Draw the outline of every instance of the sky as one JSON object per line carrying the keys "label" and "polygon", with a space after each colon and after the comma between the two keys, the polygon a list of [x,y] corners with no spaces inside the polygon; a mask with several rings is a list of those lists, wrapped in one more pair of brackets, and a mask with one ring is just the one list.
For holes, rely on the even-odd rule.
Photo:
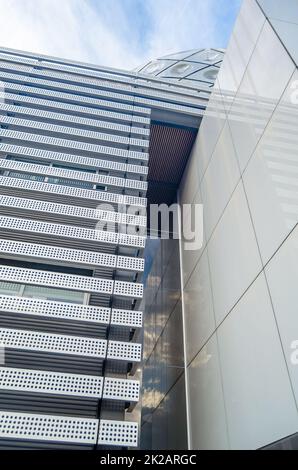
{"label": "sky", "polygon": [[0,0],[0,46],[19,49],[112,67],[130,70],[160,56],[171,53],[204,47],[212,47],[225,48],[242,0]]}

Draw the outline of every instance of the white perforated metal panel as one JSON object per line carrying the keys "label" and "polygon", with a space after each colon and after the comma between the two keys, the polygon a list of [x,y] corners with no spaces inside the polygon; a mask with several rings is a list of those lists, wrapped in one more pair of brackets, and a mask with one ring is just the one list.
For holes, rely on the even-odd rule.
{"label": "white perforated metal panel", "polygon": [[114,284],[114,295],[126,297],[141,298],[143,297],[143,284],[137,283],[128,283],[124,281],[118,281],[116,280]]}
{"label": "white perforated metal panel", "polygon": [[[116,268],[117,258],[115,255],[88,251],[71,249],[45,245],[34,244],[0,239],[0,253],[10,255],[40,259],[67,263],[73,265],[81,264],[85,266],[101,266],[111,268]],[[126,270],[131,269],[136,269],[131,267],[130,257],[128,257]],[[126,265],[124,260],[123,264],[122,269]]]}
{"label": "white perforated metal panel", "polygon": [[[55,372],[16,368],[0,367],[0,390],[8,390],[33,393],[55,395],[61,395],[96,398],[101,398],[102,394],[103,378],[96,376]],[[127,386],[123,385],[123,391],[127,390],[127,395],[134,397],[137,392],[137,384],[128,384]],[[113,388],[113,383],[111,385],[111,391]],[[121,389],[119,384],[119,393]],[[114,387],[117,391],[116,385]]]}
{"label": "white perforated metal panel", "polygon": [[[110,320],[110,308],[96,306],[80,305],[67,302],[62,302],[23,297],[16,297],[8,295],[0,295],[0,311],[7,312],[31,315],[48,318],[77,321],[83,321],[107,325]],[[127,314],[127,325],[129,325],[130,318]],[[132,325],[130,326],[134,326],[133,319],[133,315],[131,319]]]}
{"label": "white perforated metal panel", "polygon": [[138,424],[133,422],[112,421],[108,420],[100,420],[98,443],[100,445],[122,446],[133,447],[137,447],[138,443]]}
{"label": "white perforated metal panel", "polygon": [[99,423],[97,419],[87,418],[67,417],[48,415],[23,413],[0,411],[0,437],[5,439],[9,438],[23,440],[31,440],[55,442],[62,442],[94,445],[96,441]]}
{"label": "white perforated metal panel", "polygon": [[44,333],[27,330],[20,330],[4,328],[0,328],[0,343],[6,348],[35,351],[41,352],[56,353],[101,358],[105,358],[106,354],[107,341],[106,340],[75,336]]}
{"label": "white perforated metal panel", "polygon": [[74,149],[86,152],[94,153],[100,155],[120,157],[126,159],[134,159],[147,162],[148,160],[148,153],[132,151],[121,149],[82,142],[40,135],[6,129],[0,129],[0,137],[10,139],[19,140],[22,142],[26,141],[27,142],[47,145],[57,147],[63,147],[67,149]]}
{"label": "white perforated metal panel", "polygon": [[0,103],[0,109],[4,111],[15,113],[27,116],[33,116],[51,120],[60,121],[97,128],[106,129],[113,132],[114,134],[121,133],[132,135],[136,134],[137,135],[143,136],[142,143],[143,147],[148,147],[149,143],[148,137],[150,133],[150,129],[137,127],[105,121],[99,120],[100,119],[84,118],[67,114],[47,111],[40,109],[35,109],[21,106],[17,106],[5,103]]}
{"label": "white perforated metal panel", "polygon": [[105,377],[104,382],[103,399],[117,400],[121,400],[129,402],[138,402],[139,398],[140,385],[139,381],[135,380],[120,379]]}
{"label": "white perforated metal panel", "polygon": [[143,313],[140,311],[129,310],[121,309],[112,309],[111,320],[111,324],[114,325],[125,326],[129,326],[137,328],[141,328],[143,324]]}
{"label": "white perforated metal panel", "polygon": [[[31,84],[37,84],[43,86],[50,87],[55,89],[68,90],[79,93],[101,98],[102,97],[109,99],[118,99],[118,100],[126,103],[133,102],[133,95],[116,93],[105,90],[101,90],[83,86],[79,86],[67,83],[61,83],[54,81],[46,80],[41,78],[18,76],[14,76],[14,80],[21,82],[27,82]],[[191,97],[184,96],[182,97],[178,94],[173,94],[151,90],[144,90],[141,86],[138,90],[137,100],[135,102],[142,105],[147,104],[147,101],[140,97],[140,95],[148,95],[154,102],[159,98],[166,100],[169,104],[173,104],[170,102],[185,103],[194,106],[199,105],[206,106],[206,101],[200,97],[200,95],[195,96],[195,94]],[[6,72],[0,72],[4,79],[5,78],[11,79],[12,75]],[[119,91],[129,91],[132,93],[137,91],[131,88],[121,89],[117,87]],[[84,83],[89,84],[84,78],[80,84]],[[35,71],[36,76],[41,74]],[[111,86],[106,88],[112,88]]]}
{"label": "white perforated metal panel", "polygon": [[[144,116],[140,116],[101,109],[98,109],[81,105],[77,105],[68,103],[64,103],[47,99],[43,99],[29,96],[21,95],[14,93],[8,93],[6,86],[5,95],[5,100],[13,100],[13,102],[26,103],[32,104],[37,106],[41,106],[54,109],[54,110],[61,109],[70,112],[74,112],[78,115],[91,115],[109,119],[113,121],[118,121],[133,122],[137,124],[149,126],[150,124],[150,119]],[[1,91],[0,94],[1,97]]]}
{"label": "white perforated metal panel", "polygon": [[[131,84],[135,87],[136,85],[155,90],[162,90],[171,93],[193,96],[201,91],[206,95],[210,94],[206,87],[200,88],[194,88],[190,83],[189,85],[184,82],[175,83],[170,83],[162,78],[145,75],[141,73],[136,74],[134,73],[129,74],[129,72],[116,74],[114,70],[112,74],[106,70],[82,67],[64,63],[62,64],[55,63],[54,56],[50,62],[48,56],[38,63],[40,67],[42,64],[42,70],[36,71],[32,69],[36,73],[52,77],[53,71],[59,71],[58,78],[62,72],[67,72],[61,75],[69,76],[71,79],[75,77],[80,81],[86,75],[89,81],[92,76],[100,85],[103,78],[111,87],[126,91],[131,89]],[[14,62],[13,66],[6,67],[9,69],[16,67],[15,62],[29,64],[33,64],[37,65],[37,62],[32,59],[28,58],[14,56],[13,58],[6,54],[1,54],[0,57],[5,60]]]}
{"label": "white perforated metal panel", "polygon": [[[80,87],[76,87],[69,84],[63,84],[60,87],[58,82],[58,88],[70,91],[70,92],[51,90],[47,88],[41,88],[25,85],[18,85],[20,84],[6,82],[6,80],[16,80],[16,76],[2,71],[0,73],[0,77],[5,83],[5,88],[12,90],[26,92],[32,94],[64,100],[68,102],[81,103],[95,105],[124,112],[148,115],[148,110],[145,108],[140,106],[136,106],[118,101],[109,101],[109,98],[115,98],[124,101],[134,101],[134,99],[128,95],[120,95],[107,92],[103,92],[106,99],[96,98],[92,98],[88,96],[83,96],[74,93],[80,90]],[[22,82],[36,83],[37,80],[32,77],[20,77]],[[43,85],[53,87],[53,82],[44,80],[38,80],[38,85]],[[94,89],[90,89],[90,93],[94,96]]]}
{"label": "white perforated metal panel", "polygon": [[95,209],[84,207],[61,204],[38,200],[2,195],[0,193],[0,206],[5,207],[9,207],[31,211],[43,212],[49,214],[54,214],[63,215],[71,217],[77,217],[95,220],[100,220],[106,222],[113,222],[126,225],[136,225],[146,227],[146,216],[135,216],[128,214],[118,212],[114,212],[107,210]]}
{"label": "white perforated metal panel", "polygon": [[27,219],[2,216],[0,216],[0,227],[4,229],[44,234],[65,238],[70,238],[94,241],[98,241],[103,243],[118,244],[125,246],[133,246],[143,248],[145,245],[145,237],[123,234],[119,234],[115,232],[111,232],[99,230],[96,230],[68,225],[56,224]]}
{"label": "white perforated metal panel", "polygon": [[0,186],[5,186],[5,187],[22,189],[30,191],[44,192],[59,195],[79,198],[83,199],[92,200],[114,204],[118,204],[131,205],[139,207],[146,207],[147,198],[141,198],[133,196],[129,196],[105,192],[65,186],[21,179],[8,177],[4,176],[0,176]]}
{"label": "white perforated metal panel", "polygon": [[108,348],[107,359],[113,359],[132,362],[140,362],[142,354],[142,345],[138,343],[127,342],[119,341],[108,341]]}
{"label": "white perforated metal panel", "polygon": [[44,286],[55,287],[63,289],[67,289],[77,291],[102,293],[108,295],[112,294],[114,281],[106,279],[88,277],[62,273],[14,267],[10,266],[0,265],[0,279],[3,281],[14,282],[24,284]]}
{"label": "white perforated metal panel", "polygon": [[0,143],[0,152],[7,154],[13,154],[17,156],[22,156],[30,158],[36,158],[50,162],[56,162],[69,164],[73,164],[85,167],[89,167],[95,169],[102,169],[120,172],[144,175],[147,175],[148,171],[148,167],[143,165],[135,165],[129,164],[108,160],[95,158],[95,157],[80,156],[71,154],[58,152],[35,148],[25,147],[18,145]]}
{"label": "white perforated metal panel", "polygon": [[2,115],[0,121],[4,124],[15,126],[46,131],[65,135],[70,138],[70,136],[88,138],[86,139],[108,142],[112,144],[125,146],[132,145],[143,148],[148,148],[149,146],[148,141],[144,141],[139,139],[134,139],[124,136],[119,136],[115,134],[105,133],[83,129],[42,122],[32,120],[13,117]]}
{"label": "white perforated metal panel", "polygon": [[17,256],[40,259],[50,261],[64,262],[71,265],[96,266],[100,266],[113,269],[116,268],[121,270],[142,272],[144,269],[144,259],[140,258],[118,256],[105,253],[101,253],[82,250],[71,249],[45,245],[34,244],[0,239],[0,253],[12,256]]}
{"label": "white perforated metal panel", "polygon": [[[141,181],[116,177],[101,175],[99,174],[53,167],[42,165],[3,159],[0,159],[0,168],[4,170],[10,170],[29,174],[33,174],[53,177],[72,180],[81,181],[115,187],[125,187],[139,190],[146,191],[148,183],[145,181]],[[0,150],[1,152],[1,145]]]}

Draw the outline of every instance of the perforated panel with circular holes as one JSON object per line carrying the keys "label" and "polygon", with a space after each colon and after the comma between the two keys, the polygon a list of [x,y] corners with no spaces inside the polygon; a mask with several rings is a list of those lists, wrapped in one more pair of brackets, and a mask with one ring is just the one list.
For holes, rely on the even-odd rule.
{"label": "perforated panel with circular holes", "polygon": [[108,359],[113,359],[126,361],[133,362],[140,362],[141,360],[142,349],[142,345],[138,343],[127,342],[117,341],[108,341],[108,351],[107,355]]}
{"label": "perforated panel with circular holes", "polygon": [[65,373],[15,368],[0,367],[0,390],[7,390],[34,393],[41,393],[51,395],[63,395],[94,398],[101,398],[102,392],[103,378],[95,376],[87,375]]}
{"label": "perforated panel with circular holes", "polygon": [[138,445],[138,427],[137,423],[131,422],[127,422],[104,420],[100,420],[98,443],[99,445],[103,445],[135,447]]}
{"label": "perforated panel with circular holes", "polygon": [[61,302],[31,298],[5,295],[0,295],[0,311],[5,312],[10,312],[52,318],[57,318],[76,321],[83,321],[102,324],[109,324],[110,318],[110,308],[95,306],[74,304],[67,302]]}
{"label": "perforated panel with circular holes", "polygon": [[84,356],[102,358],[106,357],[106,340],[75,336],[43,333],[27,330],[19,330],[4,328],[0,328],[0,344],[7,348],[23,350],[39,351]]}
{"label": "perforated panel with circular holes", "polygon": [[98,430],[98,420],[90,418],[66,417],[51,415],[34,414],[0,411],[0,437],[6,439],[13,438],[13,439],[63,442],[85,444],[95,444]]}

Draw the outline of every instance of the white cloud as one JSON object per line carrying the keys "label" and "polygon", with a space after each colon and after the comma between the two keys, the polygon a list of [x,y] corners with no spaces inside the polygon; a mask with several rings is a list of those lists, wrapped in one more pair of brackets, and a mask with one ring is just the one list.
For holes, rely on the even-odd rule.
{"label": "white cloud", "polygon": [[126,69],[131,69],[153,58],[167,53],[204,46],[223,46],[215,43],[217,36],[215,20],[225,0],[0,0],[0,46],[20,49]]}

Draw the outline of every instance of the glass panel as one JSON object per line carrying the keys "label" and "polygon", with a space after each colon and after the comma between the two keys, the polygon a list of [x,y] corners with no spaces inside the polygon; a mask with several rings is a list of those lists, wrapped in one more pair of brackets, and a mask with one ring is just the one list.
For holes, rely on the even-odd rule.
{"label": "glass panel", "polygon": [[82,304],[84,303],[84,293],[80,292],[69,291],[60,289],[50,288],[35,286],[25,286],[23,295],[26,297],[36,298],[48,300],[52,300]]}
{"label": "glass panel", "polygon": [[82,182],[83,181],[70,180],[59,178],[48,178],[48,182],[53,184],[57,184],[65,186],[76,187],[84,188],[88,189],[92,189],[93,187],[94,186],[90,183]]}
{"label": "glass panel", "polygon": [[18,295],[20,292],[22,286],[19,284],[12,283],[8,282],[0,282],[0,295]]}

